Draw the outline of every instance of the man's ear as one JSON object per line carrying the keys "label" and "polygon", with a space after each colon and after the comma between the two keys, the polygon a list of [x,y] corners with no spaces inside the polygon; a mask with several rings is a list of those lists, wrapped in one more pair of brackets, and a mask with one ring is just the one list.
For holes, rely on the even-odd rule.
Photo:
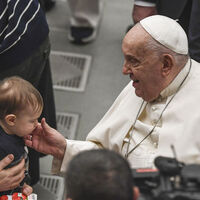
{"label": "man's ear", "polygon": [[175,63],[175,61],[172,55],[168,54],[163,54],[163,62],[162,71],[162,75],[165,77],[169,75]]}
{"label": "man's ear", "polygon": [[133,189],[133,200],[137,200],[139,197],[139,188],[134,186]]}
{"label": "man's ear", "polygon": [[5,121],[8,125],[13,126],[15,125],[16,117],[17,116],[13,114],[9,114],[5,116]]}

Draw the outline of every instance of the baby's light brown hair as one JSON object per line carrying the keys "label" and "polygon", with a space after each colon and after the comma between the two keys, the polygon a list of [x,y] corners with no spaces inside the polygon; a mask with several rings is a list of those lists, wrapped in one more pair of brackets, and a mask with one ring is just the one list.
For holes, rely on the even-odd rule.
{"label": "baby's light brown hair", "polygon": [[12,76],[4,79],[0,82],[0,120],[3,120],[6,115],[11,114],[15,114],[15,116],[18,112],[23,110],[27,108],[27,106],[31,106],[34,112],[37,113],[42,112],[43,106],[43,100],[38,90],[29,82],[21,78],[16,76]]}

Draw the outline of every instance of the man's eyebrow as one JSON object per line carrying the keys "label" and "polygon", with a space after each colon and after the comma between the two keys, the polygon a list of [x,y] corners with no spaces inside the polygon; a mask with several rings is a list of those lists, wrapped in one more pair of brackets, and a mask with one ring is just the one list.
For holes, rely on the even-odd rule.
{"label": "man's eyebrow", "polygon": [[136,59],[131,55],[126,55],[124,56],[128,59]]}
{"label": "man's eyebrow", "polygon": [[131,60],[135,60],[133,61],[139,62],[139,60],[135,57],[131,55],[126,55],[126,57],[125,55],[126,59]]}

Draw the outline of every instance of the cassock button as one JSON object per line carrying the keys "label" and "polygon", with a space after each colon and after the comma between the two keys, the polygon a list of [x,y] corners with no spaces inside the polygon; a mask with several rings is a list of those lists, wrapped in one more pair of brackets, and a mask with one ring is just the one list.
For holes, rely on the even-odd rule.
{"label": "cassock button", "polygon": [[154,142],[156,143],[153,143],[154,147],[157,148],[158,147],[158,143]]}
{"label": "cassock button", "polygon": [[154,105],[152,108],[153,112],[154,111],[157,109]]}

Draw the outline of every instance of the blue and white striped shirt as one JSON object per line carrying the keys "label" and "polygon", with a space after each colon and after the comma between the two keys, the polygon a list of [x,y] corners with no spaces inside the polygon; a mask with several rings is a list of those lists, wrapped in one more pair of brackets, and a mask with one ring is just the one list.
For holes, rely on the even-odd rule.
{"label": "blue and white striped shirt", "polygon": [[[9,60],[8,56],[14,57],[13,63],[17,64],[21,62],[33,52],[44,40],[47,36],[49,31],[45,16],[37,0],[0,0],[0,65],[3,63],[9,66]],[[12,53],[13,55],[9,55]]]}

